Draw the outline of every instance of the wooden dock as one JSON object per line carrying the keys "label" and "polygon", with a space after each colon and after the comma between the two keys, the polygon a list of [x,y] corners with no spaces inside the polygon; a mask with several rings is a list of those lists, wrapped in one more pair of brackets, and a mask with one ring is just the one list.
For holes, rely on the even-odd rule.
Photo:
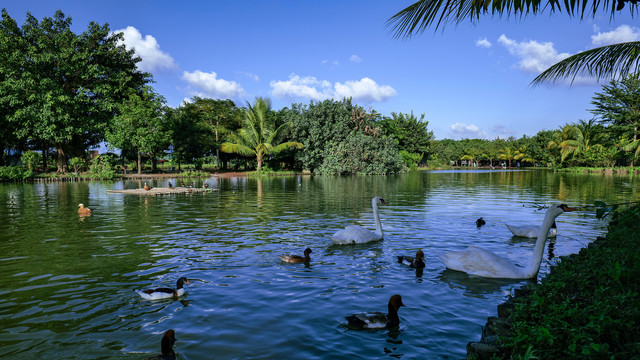
{"label": "wooden dock", "polygon": [[108,190],[109,193],[118,193],[134,195],[157,196],[163,195],[184,194],[203,193],[215,191],[218,189],[202,188],[176,187],[169,188],[161,187],[153,187],[149,190],[145,190],[144,188],[133,189],[115,190]]}

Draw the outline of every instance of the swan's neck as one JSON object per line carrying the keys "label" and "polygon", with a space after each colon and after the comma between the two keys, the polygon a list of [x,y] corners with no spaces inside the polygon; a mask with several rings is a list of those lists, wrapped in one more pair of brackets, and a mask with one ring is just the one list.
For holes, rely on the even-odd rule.
{"label": "swan's neck", "polygon": [[548,213],[545,216],[544,221],[541,227],[535,244],[533,256],[530,264],[527,270],[527,278],[533,278],[537,276],[542,260],[545,244],[549,232],[555,220],[555,215]]}
{"label": "swan's neck", "polygon": [[372,202],[373,212],[376,228],[376,234],[378,234],[382,239],[383,235],[383,232],[378,212],[378,204],[374,199]]}

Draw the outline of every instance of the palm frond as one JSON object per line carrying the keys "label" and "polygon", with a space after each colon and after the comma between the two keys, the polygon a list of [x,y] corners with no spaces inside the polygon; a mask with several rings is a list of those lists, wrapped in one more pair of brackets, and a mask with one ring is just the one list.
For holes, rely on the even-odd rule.
{"label": "palm frond", "polygon": [[222,144],[221,145],[221,151],[228,153],[233,153],[248,156],[255,155],[256,153],[253,149],[244,145],[226,142]]}
{"label": "palm frond", "polygon": [[[586,16],[595,16],[599,10],[610,11],[610,18],[614,17],[619,0],[548,0],[544,1],[538,0],[428,0],[419,0],[397,13],[387,20],[387,25],[396,38],[410,38],[415,35],[423,33],[428,27],[433,26],[435,31],[446,23],[453,23],[458,24],[468,19],[472,22],[478,21],[481,15],[487,15],[503,17],[515,16],[522,17],[529,15],[535,15],[547,11],[552,14],[556,12],[560,13],[565,12],[571,17],[582,19]],[[637,14],[638,4],[627,0],[623,0],[629,8],[632,15]]]}
{"label": "palm frond", "polygon": [[296,149],[300,149],[304,148],[304,144],[297,142],[286,142],[278,145],[272,148],[271,152],[275,154],[276,154],[284,150],[289,149],[295,148]]}
{"label": "palm frond", "polygon": [[555,82],[562,79],[570,78],[572,84],[578,75],[582,75],[595,78],[597,80],[617,77],[621,78],[631,73],[635,73],[640,71],[640,41],[629,42],[609,45],[581,52],[565,59],[555,64],[543,72],[534,79],[531,84],[535,86],[545,82]]}

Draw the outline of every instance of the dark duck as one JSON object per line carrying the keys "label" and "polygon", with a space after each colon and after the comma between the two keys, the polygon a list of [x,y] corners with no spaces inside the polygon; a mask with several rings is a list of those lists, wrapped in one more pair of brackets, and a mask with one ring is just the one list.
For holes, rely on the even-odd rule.
{"label": "dark duck", "polygon": [[415,257],[409,256],[398,256],[398,263],[401,263],[408,266],[412,268],[424,268],[425,266],[424,258],[424,254],[422,250],[418,250],[416,253]]}
{"label": "dark duck", "polygon": [[165,332],[162,338],[161,343],[161,354],[157,356],[144,358],[144,360],[175,360],[176,358],[175,352],[173,350],[173,346],[176,341],[175,334],[174,330],[170,329]]}
{"label": "dark duck", "polygon": [[304,256],[294,255],[281,255],[280,257],[284,262],[293,263],[305,263],[310,261],[310,257],[309,254],[313,252],[310,248],[306,248],[304,251]]}
{"label": "dark duck", "polygon": [[390,297],[388,304],[388,314],[377,312],[354,314],[346,317],[349,327],[364,329],[372,329],[393,328],[399,326],[399,321],[398,312],[399,308],[405,306],[402,302],[401,296],[396,294]]}

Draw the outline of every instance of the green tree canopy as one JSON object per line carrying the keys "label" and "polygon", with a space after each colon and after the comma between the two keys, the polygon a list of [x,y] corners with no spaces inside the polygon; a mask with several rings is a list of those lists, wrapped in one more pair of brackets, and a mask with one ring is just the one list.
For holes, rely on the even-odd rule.
{"label": "green tree canopy", "polygon": [[424,158],[428,158],[429,154],[429,149],[431,142],[434,138],[433,132],[428,130],[428,121],[424,120],[424,114],[418,119],[413,113],[407,114],[391,112],[391,117],[384,117],[377,123],[382,127],[383,134],[393,137],[398,143],[398,149],[406,151],[410,153],[421,154]]}
{"label": "green tree canopy", "polygon": [[142,173],[142,154],[150,154],[155,168],[155,155],[169,147],[171,136],[171,127],[164,115],[165,107],[165,99],[153,91],[152,87],[146,86],[141,94],[136,93],[130,94],[129,99],[123,102],[119,107],[119,115],[115,117],[106,137],[109,144],[114,147],[121,149],[132,149],[136,151],[138,156],[138,174]]}
{"label": "green tree canopy", "polygon": [[90,23],[86,31],[78,35],[71,31],[71,19],[58,10],[52,18],[46,17],[39,21],[29,13],[20,31],[3,8],[2,19],[1,43],[9,48],[10,59],[4,66],[0,66],[4,103],[13,104],[8,115],[11,122],[21,125],[15,127],[15,134],[18,138],[57,148],[58,171],[66,171],[68,156],[85,156],[85,152],[89,147],[98,145],[103,140],[107,125],[117,112],[119,103],[126,99],[131,89],[139,89],[150,80],[150,75],[137,71],[136,64],[140,60],[132,50],[128,51],[119,43],[123,34],[112,34],[108,26]]}

